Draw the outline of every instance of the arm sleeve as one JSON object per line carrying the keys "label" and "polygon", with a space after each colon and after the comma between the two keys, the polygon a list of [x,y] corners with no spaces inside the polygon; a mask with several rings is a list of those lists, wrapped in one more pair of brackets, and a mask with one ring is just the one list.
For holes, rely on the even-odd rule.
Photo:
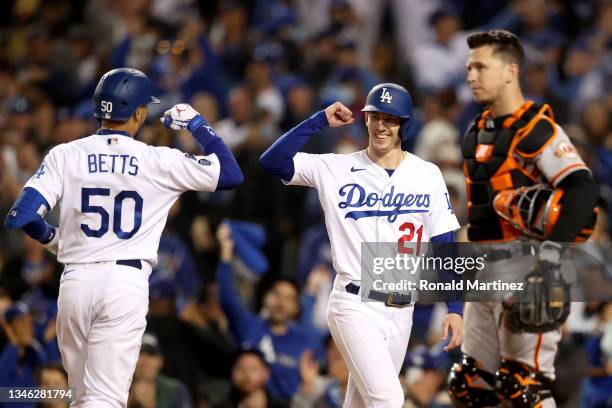
{"label": "arm sleeve", "polygon": [[29,187],[34,189],[42,195],[46,201],[49,210],[53,208],[62,195],[63,187],[63,175],[62,171],[64,163],[64,158],[62,153],[63,145],[59,145],[52,149],[45,157],[37,172],[28,180],[24,186],[24,190]]}
{"label": "arm sleeve", "polygon": [[451,204],[450,197],[441,172],[437,166],[435,168],[434,181],[437,185],[437,190],[434,194],[431,206],[431,216],[429,228],[429,236],[432,237],[461,228],[459,224]]}
{"label": "arm sleeve", "polygon": [[190,190],[211,192],[216,190],[218,184],[220,172],[220,163],[218,157],[214,154],[203,156],[195,156],[188,153],[184,153],[177,149],[173,149],[165,147],[151,147],[159,156],[157,160],[159,164],[160,172],[158,178],[158,182],[164,185],[165,188],[181,193]]}
{"label": "arm sleeve", "polygon": [[[287,132],[282,136],[262,154],[259,161],[262,167],[271,174],[280,178],[290,184],[299,184],[292,182],[296,171],[296,166],[298,171],[303,163],[296,163],[295,158],[298,151],[304,146],[311,136],[319,131],[328,125],[327,119],[324,111],[320,111],[315,114]],[[303,182],[302,185],[310,185]]]}
{"label": "arm sleeve", "polygon": [[5,218],[5,227],[12,229],[22,228],[26,234],[44,244],[49,243],[57,231],[54,227],[45,222],[44,216],[50,208],[44,197],[35,189],[31,187],[27,187],[22,190],[20,195]]}
{"label": "arm sleeve", "polygon": [[551,233],[547,239],[557,242],[573,242],[581,229],[585,227],[593,216],[593,211],[599,197],[599,188],[588,171],[582,169],[573,172],[564,178],[557,186],[565,190],[564,194],[561,200],[561,211],[558,219]]}
{"label": "arm sleeve", "polygon": [[210,155],[215,154],[219,162],[219,176],[216,190],[226,190],[234,188],[244,181],[244,177],[235,158],[229,149],[222,140],[214,131],[202,117],[203,121],[197,127],[193,128],[192,133],[194,137],[197,141],[204,153]]}
{"label": "arm sleeve", "polygon": [[[448,257],[457,257],[457,251],[456,244],[454,244],[454,235],[452,231],[439,235],[431,237],[431,242],[433,246],[433,253],[435,257],[445,258]],[[462,316],[463,312],[463,302],[455,300],[457,294],[452,294],[446,301],[448,313],[455,313]],[[457,279],[457,275],[451,270],[441,270],[440,273],[440,280],[447,282]]]}
{"label": "arm sleeve", "polygon": [[219,289],[219,298],[222,308],[226,314],[229,322],[230,328],[238,343],[243,343],[250,327],[257,324],[260,320],[257,316],[244,307],[234,286],[231,271],[231,267],[229,263],[220,262],[217,269],[217,278]]}
{"label": "arm sleeve", "polygon": [[[557,187],[562,180],[570,174],[579,170],[583,170],[590,171],[561,127],[553,123],[550,129],[553,135],[544,145],[536,150],[532,153],[528,153],[519,151],[522,156],[529,159],[534,155],[534,160],[537,167],[552,186]],[[534,133],[534,145],[538,145],[537,137],[541,135],[534,131],[540,127],[545,128],[547,119],[538,124],[532,133]],[[520,148],[522,143],[518,143]]]}

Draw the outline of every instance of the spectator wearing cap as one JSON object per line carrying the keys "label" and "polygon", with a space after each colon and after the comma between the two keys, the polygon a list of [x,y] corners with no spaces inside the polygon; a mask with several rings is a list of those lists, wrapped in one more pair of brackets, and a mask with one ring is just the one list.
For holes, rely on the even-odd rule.
{"label": "spectator wearing cap", "polygon": [[288,401],[297,390],[300,382],[299,362],[303,352],[309,350],[320,352],[321,347],[308,330],[296,323],[299,312],[299,290],[297,284],[286,278],[277,279],[264,294],[262,312],[258,316],[244,306],[234,286],[231,263],[234,258],[234,241],[228,224],[222,224],[216,233],[220,243],[220,260],[217,272],[221,305],[228,318],[230,329],[238,343],[243,347],[256,348],[261,352],[270,366],[270,380],[267,385],[271,396]]}
{"label": "spectator wearing cap", "polygon": [[150,298],[149,311],[147,319],[147,330],[157,338],[161,347],[164,351],[165,363],[162,369],[163,374],[180,380],[187,386],[192,396],[196,395],[199,383],[205,375],[216,378],[224,378],[228,376],[231,358],[235,346],[224,336],[215,331],[197,327],[177,317],[175,304],[177,292],[176,284],[172,280],[162,279],[150,283],[149,294]]}
{"label": "spectator wearing cap", "polygon": [[255,349],[244,349],[237,352],[232,366],[231,379],[231,386],[229,396],[225,402],[215,406],[215,408],[235,408],[239,407],[258,408],[279,408],[288,407],[287,404],[274,398],[267,390],[266,386],[271,375],[270,367],[263,354],[259,351]]}
{"label": "spectator wearing cap", "polygon": [[3,330],[9,341],[0,355],[0,385],[6,387],[31,387],[36,386],[35,372],[38,366],[47,362],[47,356],[39,342],[34,338],[34,330],[31,313],[28,307],[25,303],[19,301],[14,303],[5,311],[3,321],[1,322]]}
{"label": "spectator wearing cap", "polygon": [[144,333],[139,357],[136,367],[130,391],[130,395],[128,406],[138,406],[144,408],[191,408],[193,405],[192,400],[186,387],[183,383],[176,379],[166,376],[160,372],[164,364],[164,359],[162,351],[157,339],[152,333]]}

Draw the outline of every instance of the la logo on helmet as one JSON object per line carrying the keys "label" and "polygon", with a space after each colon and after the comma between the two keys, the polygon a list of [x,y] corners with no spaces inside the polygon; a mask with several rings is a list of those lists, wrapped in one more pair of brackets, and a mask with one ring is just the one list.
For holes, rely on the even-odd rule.
{"label": "la logo on helmet", "polygon": [[390,93],[387,89],[388,88],[383,88],[382,91],[382,93],[380,98],[381,102],[391,103],[392,99],[392,95]]}

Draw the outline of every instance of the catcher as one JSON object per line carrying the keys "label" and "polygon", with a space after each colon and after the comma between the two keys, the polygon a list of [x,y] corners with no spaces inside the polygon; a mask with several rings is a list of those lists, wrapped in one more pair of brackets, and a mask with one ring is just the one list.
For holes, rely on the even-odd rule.
{"label": "catcher", "polygon": [[[467,40],[470,52],[467,64],[467,80],[476,101],[486,106],[486,110],[477,116],[465,134],[462,145],[468,196],[468,237],[471,242],[493,243],[487,260],[504,271],[516,268],[518,256],[534,264],[526,278],[521,302],[474,302],[465,304],[463,357],[460,363],[455,364],[449,376],[449,392],[455,407],[482,407],[503,405],[513,407],[556,407],[549,388],[555,377],[553,364],[561,334],[560,327],[569,314],[569,290],[560,275],[560,261],[564,243],[589,238],[588,226],[595,224],[594,208],[600,192],[589,170],[561,127],[554,122],[552,110],[547,104],[524,100],[519,81],[520,69],[524,59],[523,49],[516,35],[506,31],[494,30],[471,34]],[[523,252],[521,241],[536,239],[541,241],[536,256]],[[552,302],[550,297],[553,292],[562,294]]]}

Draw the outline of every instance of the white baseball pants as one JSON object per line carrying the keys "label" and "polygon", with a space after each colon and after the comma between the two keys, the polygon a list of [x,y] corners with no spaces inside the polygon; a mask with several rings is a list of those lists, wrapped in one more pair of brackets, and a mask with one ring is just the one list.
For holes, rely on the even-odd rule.
{"label": "white baseball pants", "polygon": [[337,279],[331,294],[328,306],[328,324],[333,338],[349,368],[349,381],[344,404],[344,408],[369,407],[373,408],[402,407],[404,403],[404,394],[398,377],[405,357],[412,326],[413,305],[403,308],[386,307],[382,302],[364,302],[359,295],[348,293]]}
{"label": "white baseball pants", "polygon": [[68,373],[70,387],[76,392],[71,407],[127,407],[128,394],[140,349],[142,336],[146,326],[146,317],[148,310],[148,278],[152,267],[143,260],[141,269],[112,262],[105,262],[86,264],[70,264],[66,265],[60,281],[60,291],[58,301],[57,335],[63,363]]}

